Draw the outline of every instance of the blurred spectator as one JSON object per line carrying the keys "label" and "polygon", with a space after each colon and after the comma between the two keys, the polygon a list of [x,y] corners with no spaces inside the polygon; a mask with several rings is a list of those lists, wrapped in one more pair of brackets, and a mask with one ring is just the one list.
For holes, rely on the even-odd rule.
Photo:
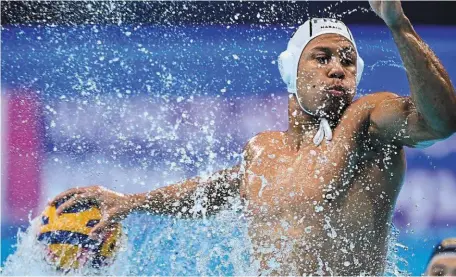
{"label": "blurred spectator", "polygon": [[454,238],[449,238],[445,239],[438,244],[435,248],[429,260],[426,271],[425,275],[430,276],[456,276],[456,237]]}

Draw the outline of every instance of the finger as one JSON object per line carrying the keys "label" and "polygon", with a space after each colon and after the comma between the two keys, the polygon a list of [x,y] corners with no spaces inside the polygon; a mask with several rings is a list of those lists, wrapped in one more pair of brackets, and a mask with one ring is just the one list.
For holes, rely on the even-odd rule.
{"label": "finger", "polygon": [[85,203],[90,201],[93,197],[90,193],[86,192],[81,194],[75,195],[70,199],[61,204],[56,211],[56,214],[59,215],[69,209],[80,203]]}
{"label": "finger", "polygon": [[110,231],[113,227],[115,223],[111,222],[111,220],[101,220],[98,224],[93,227],[89,234],[89,238],[91,239],[98,240],[102,240],[104,233]]}
{"label": "finger", "polygon": [[77,187],[65,191],[59,194],[47,203],[51,206],[54,205],[55,205],[59,202],[63,201],[67,199],[76,194],[84,193],[83,192],[87,189],[85,188],[81,188]]}
{"label": "finger", "polygon": [[124,217],[125,219],[125,215],[119,214],[119,211],[115,209],[111,209],[105,214],[103,218],[98,224],[94,226],[88,236],[94,239],[102,239],[104,233],[106,232],[113,231],[115,226],[117,226],[119,221],[121,221]]}

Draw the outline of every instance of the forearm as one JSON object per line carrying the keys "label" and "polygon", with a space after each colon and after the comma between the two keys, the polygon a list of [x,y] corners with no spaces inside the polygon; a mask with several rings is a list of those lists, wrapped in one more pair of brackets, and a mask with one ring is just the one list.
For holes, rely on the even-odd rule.
{"label": "forearm", "polygon": [[450,79],[442,64],[430,48],[422,40],[414,30],[409,20],[405,16],[396,25],[390,26],[393,36],[398,48],[407,73],[411,92],[411,97],[418,113],[434,131],[445,136],[450,135],[456,131],[456,97],[454,88],[451,83]]}
{"label": "forearm", "polygon": [[198,177],[176,184],[145,193],[131,195],[132,210],[137,211],[144,211],[156,214],[160,214],[173,215],[183,217],[189,217],[209,215],[220,210],[222,206],[228,202],[230,198],[238,194],[240,181],[238,174],[238,167],[234,167],[226,170],[222,170],[214,174],[211,178],[204,180]]}

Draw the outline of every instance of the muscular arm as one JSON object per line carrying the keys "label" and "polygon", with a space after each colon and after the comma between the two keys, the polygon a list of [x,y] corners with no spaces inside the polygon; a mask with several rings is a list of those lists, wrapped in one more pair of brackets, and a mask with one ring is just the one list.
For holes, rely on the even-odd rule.
{"label": "muscular arm", "polygon": [[[222,206],[229,203],[232,198],[240,194],[243,174],[252,158],[253,153],[252,146],[257,137],[253,137],[245,146],[242,155],[242,162],[234,167],[217,172],[205,181],[198,177],[185,181],[179,184],[172,185],[152,191],[147,193],[132,195],[133,210],[140,211],[147,211],[153,213],[175,215],[186,217],[201,216],[210,215],[221,210]],[[200,200],[203,208],[198,211],[195,208]]]}
{"label": "muscular arm", "polygon": [[144,211],[156,214],[163,214],[174,215],[182,217],[202,217],[213,214],[221,210],[223,205],[230,203],[230,199],[239,194],[241,187],[242,172],[246,162],[244,157],[242,164],[229,169],[225,169],[215,173],[209,178],[204,180],[198,177],[176,184],[172,185],[149,192],[140,194],[122,194],[105,188],[100,186],[93,186],[81,188],[73,188],[59,194],[48,203],[57,207],[56,213],[59,215],[79,203],[89,203],[97,205],[100,209],[103,216],[99,223],[94,226],[91,231],[90,237],[96,238],[97,234],[123,219],[132,212],[137,211]]}
{"label": "muscular arm", "polygon": [[411,93],[410,97],[400,97],[391,93],[383,93],[379,98],[380,100],[371,114],[371,126],[377,135],[385,140],[412,147],[429,146],[435,141],[444,139],[456,132],[456,97],[454,88],[443,66],[429,47],[422,40],[414,30],[410,22],[404,15],[400,20],[389,26],[392,33],[407,72]]}
{"label": "muscular arm", "polygon": [[[149,192],[141,194],[135,194],[131,196],[132,201],[134,206],[133,210],[140,211],[145,211],[153,213],[162,214],[175,215],[183,217],[202,216],[213,214],[218,211],[234,197],[239,194],[239,190],[241,181],[239,174],[240,165],[231,168],[222,170],[217,172],[205,181],[198,177],[187,180],[181,183],[172,185]],[[195,210],[197,201],[201,201],[200,211]]]}

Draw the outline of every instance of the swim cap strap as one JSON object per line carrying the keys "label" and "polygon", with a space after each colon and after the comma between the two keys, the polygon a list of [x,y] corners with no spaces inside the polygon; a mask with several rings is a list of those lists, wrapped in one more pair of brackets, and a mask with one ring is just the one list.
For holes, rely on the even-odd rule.
{"label": "swim cap strap", "polygon": [[328,141],[330,141],[332,138],[332,130],[326,118],[320,118],[320,122],[319,129],[313,139],[314,144],[317,146],[323,141],[323,137],[324,138]]}
{"label": "swim cap strap", "polygon": [[[313,139],[314,145],[318,146],[322,141],[324,137],[328,141],[332,140],[332,130],[327,120],[327,119],[321,117],[320,119],[319,117],[320,122],[319,129]],[[298,103],[298,104],[304,112],[312,116],[314,116],[314,114],[313,114],[304,108],[301,103],[297,94],[295,92],[296,99]]]}

